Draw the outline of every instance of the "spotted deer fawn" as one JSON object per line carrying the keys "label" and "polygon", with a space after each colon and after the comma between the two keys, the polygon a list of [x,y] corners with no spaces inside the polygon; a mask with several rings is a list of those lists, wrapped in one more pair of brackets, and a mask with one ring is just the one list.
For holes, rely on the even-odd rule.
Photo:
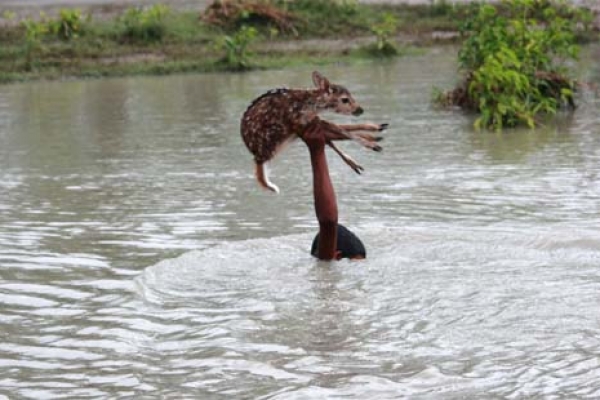
{"label": "spotted deer fawn", "polygon": [[376,143],[383,138],[366,132],[379,132],[387,128],[387,124],[363,124],[339,125],[319,118],[318,114],[324,111],[331,111],[346,115],[361,115],[363,110],[345,87],[331,83],[316,70],[311,76],[316,89],[276,89],[269,91],[255,99],[246,110],[241,121],[241,133],[244,143],[254,156],[256,178],[263,188],[279,193],[278,187],[268,180],[265,164],[272,159],[289,143],[299,137],[305,132],[319,129],[325,136],[327,144],[359,175],[364,169],[333,143],[334,140],[353,140],[374,151],[379,151],[383,149]]}

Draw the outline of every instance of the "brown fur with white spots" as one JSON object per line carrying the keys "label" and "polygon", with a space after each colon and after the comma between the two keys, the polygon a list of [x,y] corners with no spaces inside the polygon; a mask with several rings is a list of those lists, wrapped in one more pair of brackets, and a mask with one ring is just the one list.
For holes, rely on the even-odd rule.
{"label": "brown fur with white spots", "polygon": [[274,89],[260,96],[252,102],[243,115],[241,122],[241,133],[244,143],[253,155],[256,166],[256,176],[259,183],[263,188],[276,192],[280,190],[267,179],[265,164],[272,159],[289,143],[318,124],[321,131],[326,133],[327,142],[354,171],[360,174],[363,168],[332,143],[333,140],[355,140],[362,145],[375,151],[381,151],[381,147],[375,143],[383,138],[366,133],[365,131],[381,131],[387,128],[387,124],[365,124],[339,125],[320,119],[317,114],[327,110],[346,115],[361,115],[363,110],[345,87],[331,83],[316,70],[311,76],[316,89]]}

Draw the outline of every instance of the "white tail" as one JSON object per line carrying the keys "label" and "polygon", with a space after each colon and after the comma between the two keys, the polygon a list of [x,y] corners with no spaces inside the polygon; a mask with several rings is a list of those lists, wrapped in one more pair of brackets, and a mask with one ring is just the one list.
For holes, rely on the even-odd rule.
{"label": "white tail", "polygon": [[261,187],[274,192],[278,194],[279,192],[279,188],[269,180],[267,172],[266,163],[256,163],[255,172],[257,180]]}

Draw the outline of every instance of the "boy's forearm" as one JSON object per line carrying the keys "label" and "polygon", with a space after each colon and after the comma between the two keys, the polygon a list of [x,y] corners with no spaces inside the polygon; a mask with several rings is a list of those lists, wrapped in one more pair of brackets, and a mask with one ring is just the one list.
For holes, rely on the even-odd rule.
{"label": "boy's forearm", "polygon": [[313,169],[313,190],[316,215],[319,222],[319,234],[318,257],[323,260],[331,260],[335,258],[337,245],[337,227],[338,215],[337,204],[335,194],[329,173],[324,147],[310,148],[312,169]]}

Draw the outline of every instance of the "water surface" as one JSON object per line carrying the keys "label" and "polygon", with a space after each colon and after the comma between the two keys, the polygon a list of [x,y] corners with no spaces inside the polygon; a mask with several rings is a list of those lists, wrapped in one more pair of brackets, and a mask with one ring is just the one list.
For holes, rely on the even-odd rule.
{"label": "water surface", "polygon": [[[425,54],[382,64],[323,66],[322,73],[350,88],[367,112],[358,121],[390,122],[382,154],[368,152],[349,142],[342,146],[365,166],[365,174],[357,177],[334,153],[328,154],[342,221],[364,240],[370,258],[361,262],[318,263],[307,254],[316,229],[308,154],[300,142],[292,146],[272,165],[272,179],[283,192],[278,197],[259,190],[253,179],[252,162],[239,137],[239,117],[251,99],[274,86],[304,87],[310,83],[310,68],[244,74],[202,75],[22,84],[2,87],[0,106],[0,399],[101,399],[114,398],[211,399],[319,399],[600,398],[600,293],[600,99],[587,90],[577,111],[538,131],[474,132],[470,115],[433,109],[429,102],[433,86],[450,87],[455,79],[455,58],[452,49],[435,49]],[[598,84],[597,49],[592,49],[580,67],[582,78]]]}

